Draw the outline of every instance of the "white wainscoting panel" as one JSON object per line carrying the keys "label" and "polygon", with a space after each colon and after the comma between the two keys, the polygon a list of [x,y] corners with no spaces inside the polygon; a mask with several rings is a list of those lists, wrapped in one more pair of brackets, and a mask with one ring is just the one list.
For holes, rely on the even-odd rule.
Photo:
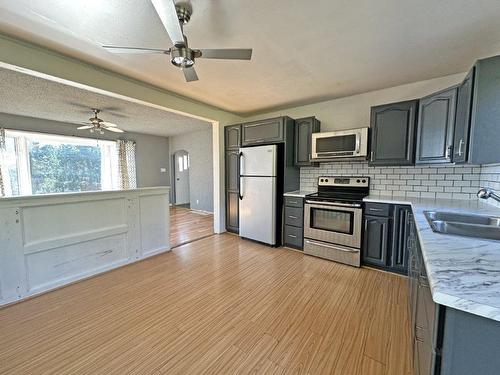
{"label": "white wainscoting panel", "polygon": [[170,249],[169,233],[169,187],[162,187],[110,192],[95,192],[12,198],[0,198],[0,305],[22,299],[54,288]]}

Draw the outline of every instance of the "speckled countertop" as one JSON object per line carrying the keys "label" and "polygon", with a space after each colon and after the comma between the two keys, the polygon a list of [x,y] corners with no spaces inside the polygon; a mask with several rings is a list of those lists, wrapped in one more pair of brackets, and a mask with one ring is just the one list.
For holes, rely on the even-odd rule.
{"label": "speckled countertop", "polygon": [[499,208],[478,200],[453,200],[406,198],[396,198],[370,195],[363,200],[367,202],[380,202],[394,204],[404,204],[412,206],[433,299],[436,303],[495,320],[500,322],[500,241],[486,240],[476,238],[442,234],[433,232],[422,211],[431,210],[491,215],[500,216]]}
{"label": "speckled countertop", "polygon": [[297,190],[295,191],[287,192],[283,194],[284,196],[295,197],[299,197],[304,198],[306,195],[311,194],[316,192],[314,191],[307,191],[301,190]]}

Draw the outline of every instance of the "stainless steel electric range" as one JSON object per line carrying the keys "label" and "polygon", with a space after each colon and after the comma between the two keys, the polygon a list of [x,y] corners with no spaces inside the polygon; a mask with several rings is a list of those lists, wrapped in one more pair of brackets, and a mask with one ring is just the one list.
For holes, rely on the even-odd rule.
{"label": "stainless steel electric range", "polygon": [[369,194],[369,187],[370,181],[369,177],[355,177],[323,176],[318,178],[318,192],[306,196],[304,211],[304,253],[359,267],[361,262],[361,254],[363,198]]}

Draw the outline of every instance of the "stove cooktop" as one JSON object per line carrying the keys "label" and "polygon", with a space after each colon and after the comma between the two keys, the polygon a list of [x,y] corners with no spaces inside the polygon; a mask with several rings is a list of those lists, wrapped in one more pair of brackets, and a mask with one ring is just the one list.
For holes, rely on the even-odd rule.
{"label": "stove cooktop", "polygon": [[318,178],[318,192],[306,196],[306,199],[316,201],[322,201],[348,203],[358,203],[362,202],[363,198],[369,194],[369,185],[370,181],[369,177],[357,176],[352,177],[338,176],[322,176]]}

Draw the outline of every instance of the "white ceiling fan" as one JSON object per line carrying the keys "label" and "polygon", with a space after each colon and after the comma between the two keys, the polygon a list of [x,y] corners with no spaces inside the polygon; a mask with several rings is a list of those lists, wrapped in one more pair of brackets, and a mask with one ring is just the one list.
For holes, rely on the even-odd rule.
{"label": "white ceiling fan", "polygon": [[124,131],[118,128],[117,125],[103,120],[98,117],[98,115],[101,111],[101,110],[93,108],[94,116],[89,119],[88,122],[84,122],[86,125],[76,128],[79,130],[90,130],[91,133],[95,133],[104,134],[104,130],[105,130],[117,133],[124,133]]}
{"label": "white ceiling fan", "polygon": [[194,67],[196,58],[244,60],[250,60],[252,55],[252,49],[189,49],[187,37],[184,35],[183,26],[189,22],[193,11],[190,1],[180,1],[176,3],[172,0],[151,0],[154,7],[174,46],[167,49],[134,47],[102,46],[110,52],[120,54],[163,54],[170,55],[172,64],[177,67],[182,69],[187,82],[199,80]]}

